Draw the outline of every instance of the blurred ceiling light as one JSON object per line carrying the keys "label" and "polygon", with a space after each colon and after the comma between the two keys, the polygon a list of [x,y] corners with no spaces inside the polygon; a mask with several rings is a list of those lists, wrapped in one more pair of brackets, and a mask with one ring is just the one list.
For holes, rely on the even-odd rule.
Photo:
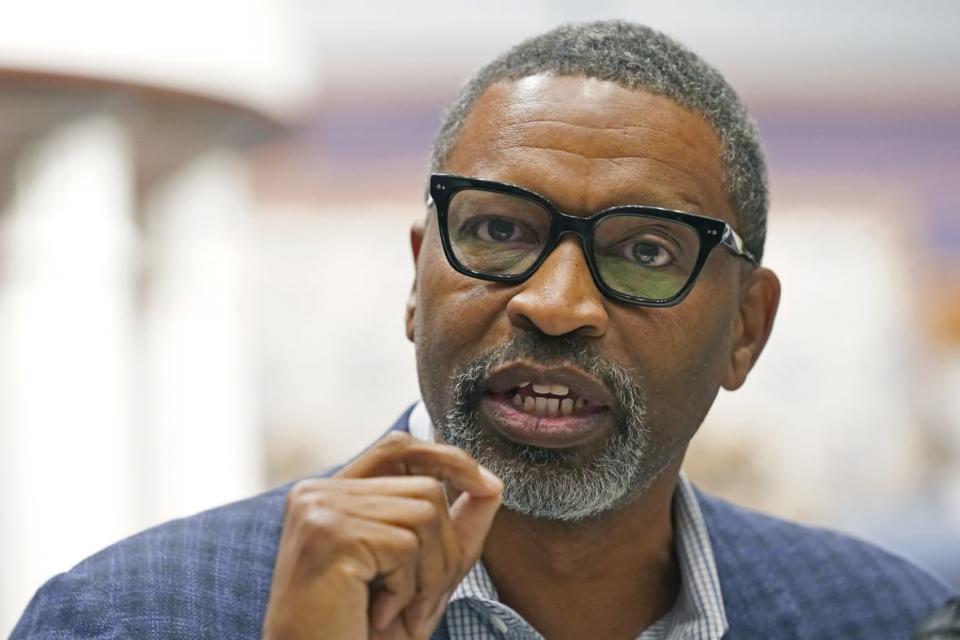
{"label": "blurred ceiling light", "polygon": [[131,2],[127,0],[34,0],[6,6],[0,24],[0,70],[30,71],[95,79],[176,91],[223,101],[260,112],[273,119],[284,120],[316,90],[317,72],[301,45],[293,7],[284,0],[168,0],[161,2]]}

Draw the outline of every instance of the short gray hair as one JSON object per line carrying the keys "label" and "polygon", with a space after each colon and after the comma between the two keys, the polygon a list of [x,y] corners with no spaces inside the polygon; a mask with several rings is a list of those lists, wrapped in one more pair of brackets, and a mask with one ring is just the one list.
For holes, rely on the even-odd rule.
{"label": "short gray hair", "polygon": [[534,75],[545,74],[581,77],[610,81],[629,89],[643,90],[669,98],[681,106],[699,114],[714,128],[722,145],[725,191],[736,214],[738,228],[747,248],[759,260],[762,256],[765,237],[768,194],[765,163],[756,125],[732,88],[717,71],[698,56],[664,34],[645,26],[615,20],[563,25],[522,42],[483,67],[464,85],[444,116],[434,143],[430,171],[441,171],[476,100],[490,85],[503,80],[517,80]]}

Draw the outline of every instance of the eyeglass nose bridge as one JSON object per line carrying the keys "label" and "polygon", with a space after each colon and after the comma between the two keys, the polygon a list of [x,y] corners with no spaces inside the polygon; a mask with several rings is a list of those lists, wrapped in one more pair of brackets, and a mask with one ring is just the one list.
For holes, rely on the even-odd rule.
{"label": "eyeglass nose bridge", "polygon": [[564,233],[572,233],[579,236],[584,243],[592,236],[592,232],[593,222],[591,218],[585,218],[571,215],[555,209],[557,224],[557,228],[555,236],[558,240]]}
{"label": "eyeglass nose bridge", "polygon": [[565,234],[571,234],[579,237],[583,254],[594,281],[599,279],[592,253],[593,226],[595,222],[590,218],[585,218],[571,215],[554,208],[552,212],[555,228],[551,239],[543,250],[543,254],[538,262],[537,267],[550,256],[559,244]]}
{"label": "eyeglass nose bridge", "polygon": [[579,237],[581,246],[580,248],[592,280],[601,293],[607,290],[598,271],[593,252],[592,246],[595,220],[595,216],[586,218],[565,213],[555,207],[551,207],[550,211],[554,228],[548,241],[542,250],[541,254],[535,263],[524,276],[524,280],[530,277],[541,268],[560,243],[564,235],[569,234]]}

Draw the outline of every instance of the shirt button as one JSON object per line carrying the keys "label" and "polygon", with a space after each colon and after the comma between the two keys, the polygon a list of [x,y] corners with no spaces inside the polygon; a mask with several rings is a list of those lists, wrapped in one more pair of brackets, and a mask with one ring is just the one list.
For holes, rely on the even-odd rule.
{"label": "shirt button", "polygon": [[503,634],[507,632],[508,628],[507,624],[500,618],[496,616],[490,616],[490,623],[498,633]]}

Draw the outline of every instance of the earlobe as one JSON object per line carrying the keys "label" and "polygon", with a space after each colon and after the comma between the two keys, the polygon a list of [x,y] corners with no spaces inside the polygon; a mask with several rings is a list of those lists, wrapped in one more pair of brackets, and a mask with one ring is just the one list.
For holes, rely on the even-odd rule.
{"label": "earlobe", "polygon": [[732,391],[741,387],[765,346],[772,330],[780,300],[780,283],[775,273],[768,269],[759,266],[751,272],[741,295],[739,313],[734,326],[729,363],[722,382],[723,388]]}
{"label": "earlobe", "polygon": [[411,247],[414,263],[414,278],[410,293],[406,307],[406,316],[405,320],[406,332],[407,337],[411,342],[415,342],[415,318],[417,299],[417,288],[418,284],[417,273],[419,258],[425,231],[425,224],[423,220],[419,220],[413,223],[410,233],[410,239]]}

